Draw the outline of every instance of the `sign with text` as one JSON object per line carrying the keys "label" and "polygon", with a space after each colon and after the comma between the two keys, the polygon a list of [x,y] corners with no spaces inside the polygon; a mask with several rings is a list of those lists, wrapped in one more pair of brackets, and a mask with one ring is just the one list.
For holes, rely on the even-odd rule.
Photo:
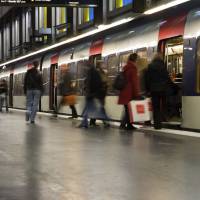
{"label": "sign with text", "polygon": [[69,7],[97,7],[97,0],[0,0],[0,6],[39,6],[43,7],[41,6],[60,7],[64,6]]}

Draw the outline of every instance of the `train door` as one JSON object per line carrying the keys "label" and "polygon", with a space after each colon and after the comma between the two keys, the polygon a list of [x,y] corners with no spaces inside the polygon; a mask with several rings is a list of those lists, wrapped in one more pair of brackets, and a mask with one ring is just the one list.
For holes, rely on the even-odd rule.
{"label": "train door", "polygon": [[179,120],[181,119],[182,103],[182,94],[181,90],[182,86],[183,68],[183,37],[181,36],[179,37],[171,38],[160,42],[159,46],[162,53],[163,51],[164,59],[165,63],[170,76],[175,85],[176,83],[177,89],[179,86],[180,90],[176,95],[168,96],[167,98],[168,116],[172,119]]}
{"label": "train door", "polygon": [[50,78],[49,93],[49,108],[50,110],[54,110],[57,106],[57,75],[58,65],[56,64],[52,64],[50,68]]}
{"label": "train door", "polygon": [[8,93],[9,97],[9,107],[13,107],[13,74],[10,74],[9,81],[9,95]]}
{"label": "train door", "polygon": [[89,56],[91,57],[89,59],[92,64],[94,64],[95,68],[99,59],[100,61],[102,58],[101,54],[98,54],[96,55]]}

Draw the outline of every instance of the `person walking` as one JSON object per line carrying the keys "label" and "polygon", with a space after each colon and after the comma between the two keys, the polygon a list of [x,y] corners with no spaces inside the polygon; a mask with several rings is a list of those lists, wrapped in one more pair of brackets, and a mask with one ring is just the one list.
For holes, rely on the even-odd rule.
{"label": "person walking", "polygon": [[26,96],[27,103],[26,121],[30,121],[30,123],[35,123],[35,119],[38,108],[39,103],[43,90],[43,85],[42,76],[39,71],[38,69],[39,63],[38,61],[34,61],[33,63],[33,67],[27,71],[26,75],[25,73],[24,84],[24,92]]}
{"label": "person walking", "polygon": [[63,104],[64,106],[65,104],[69,106],[72,112],[72,118],[76,118],[78,117],[75,105],[76,101],[76,88],[75,84],[72,79],[72,76],[67,65],[68,64],[62,64],[61,67],[62,75],[62,79],[59,85],[60,93],[60,94],[62,97],[62,98],[58,106],[55,110],[54,118],[55,117],[57,117],[57,114]]}
{"label": "person walking", "polygon": [[0,82],[0,112],[2,112],[2,108],[5,102],[6,112],[8,112],[8,101],[7,97],[8,93],[8,88],[7,81],[4,79],[3,78]]}
{"label": "person walking", "polygon": [[118,102],[118,104],[123,105],[124,105],[124,110],[125,112],[121,122],[120,129],[133,130],[136,128],[131,124],[129,114],[128,107],[128,103],[135,98],[137,98],[140,96],[140,92],[139,81],[138,73],[136,65],[137,57],[138,57],[136,53],[132,53],[134,54],[130,54],[128,60],[127,64],[123,67],[123,73],[126,82],[124,88],[121,90],[120,91]]}
{"label": "person walking", "polygon": [[[104,118],[103,120],[102,118],[103,123],[105,128],[108,128],[110,126],[109,121],[108,123],[109,118],[106,112],[105,107],[105,99],[107,94],[108,86],[108,77],[106,73],[103,68],[103,63],[104,65],[103,61],[97,61],[97,65],[96,68],[101,78],[101,86],[102,87],[98,88],[97,97],[97,99],[99,102],[101,109],[100,107],[101,111],[99,112],[101,112]],[[90,119],[90,125],[93,126],[97,126],[96,123],[96,119]]]}
{"label": "person walking", "polygon": [[154,128],[157,129],[161,129],[162,127],[162,114],[164,113],[164,109],[166,100],[166,94],[169,87],[171,83],[171,79],[170,78],[162,57],[162,54],[159,53],[155,55],[155,56],[151,63],[149,64],[146,75],[146,87],[148,92],[149,92],[152,99],[153,112]]}
{"label": "person walking", "polygon": [[85,106],[82,113],[83,119],[81,123],[78,127],[81,128],[88,128],[88,119],[89,117],[93,119],[95,119],[98,114],[97,108],[95,104],[95,98],[96,100],[99,96],[99,88],[103,87],[102,86],[102,81],[99,73],[92,63],[88,63],[87,66],[88,70],[87,71],[86,77],[84,85],[85,85]]}

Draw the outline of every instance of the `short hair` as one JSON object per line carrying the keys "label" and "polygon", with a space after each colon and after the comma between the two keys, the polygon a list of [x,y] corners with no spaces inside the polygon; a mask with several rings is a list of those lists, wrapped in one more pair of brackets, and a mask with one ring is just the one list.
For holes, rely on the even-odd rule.
{"label": "short hair", "polygon": [[163,60],[163,54],[161,52],[157,52],[154,56],[153,60]]}
{"label": "short hair", "polygon": [[138,57],[137,53],[132,53],[131,55],[130,53],[128,60],[133,61],[131,62],[136,62],[136,61]]}
{"label": "short hair", "polygon": [[34,68],[38,68],[39,64],[39,62],[37,61],[33,61],[33,66]]}

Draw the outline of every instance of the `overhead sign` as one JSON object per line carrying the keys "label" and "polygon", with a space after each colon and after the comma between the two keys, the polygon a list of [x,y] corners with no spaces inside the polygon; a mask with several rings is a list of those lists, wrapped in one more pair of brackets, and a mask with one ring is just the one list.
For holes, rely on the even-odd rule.
{"label": "overhead sign", "polygon": [[41,6],[60,7],[64,6],[69,7],[97,7],[97,0],[0,0],[0,6],[35,6]]}

